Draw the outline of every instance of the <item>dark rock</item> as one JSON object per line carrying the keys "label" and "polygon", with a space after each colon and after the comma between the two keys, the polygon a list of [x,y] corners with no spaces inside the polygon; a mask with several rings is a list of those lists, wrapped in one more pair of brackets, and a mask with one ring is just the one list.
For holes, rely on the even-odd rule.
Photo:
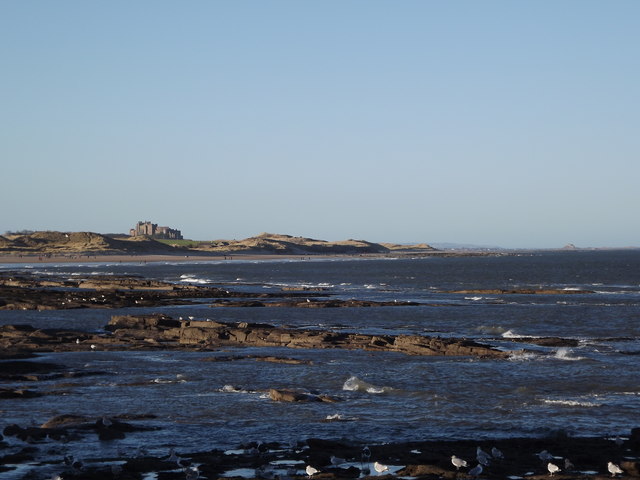
{"label": "dark rock", "polygon": [[421,477],[434,476],[438,478],[453,479],[457,477],[457,473],[455,472],[436,465],[426,465],[423,464],[419,465],[409,465],[397,472],[397,475],[403,477]]}
{"label": "dark rock", "polygon": [[10,437],[15,436],[24,431],[24,428],[21,427],[15,424],[10,424],[4,428],[3,433],[6,436]]}
{"label": "dark rock", "polygon": [[43,394],[32,390],[22,389],[0,388],[0,399],[30,398],[34,398],[43,396]]}
{"label": "dark rock", "polygon": [[334,403],[342,400],[337,397],[310,393],[285,389],[269,389],[269,396],[271,400],[281,402],[321,402]]}
{"label": "dark rock", "polygon": [[69,414],[65,414],[54,417],[41,425],[41,428],[48,428],[71,427],[76,427],[90,423],[90,418],[83,416]]}

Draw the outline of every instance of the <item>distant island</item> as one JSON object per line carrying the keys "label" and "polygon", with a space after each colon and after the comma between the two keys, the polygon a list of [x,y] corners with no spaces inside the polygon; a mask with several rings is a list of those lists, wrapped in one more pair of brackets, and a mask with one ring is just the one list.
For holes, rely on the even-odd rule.
{"label": "distant island", "polygon": [[436,253],[436,249],[427,244],[402,245],[389,243],[374,243],[363,240],[352,239],[333,242],[289,235],[265,233],[242,240],[226,240],[198,241],[181,239],[153,238],[147,235],[101,234],[93,232],[75,232],[38,231],[6,234],[0,237],[0,255],[50,256],[71,255],[223,255],[245,254],[298,255],[346,255],[408,253]]}

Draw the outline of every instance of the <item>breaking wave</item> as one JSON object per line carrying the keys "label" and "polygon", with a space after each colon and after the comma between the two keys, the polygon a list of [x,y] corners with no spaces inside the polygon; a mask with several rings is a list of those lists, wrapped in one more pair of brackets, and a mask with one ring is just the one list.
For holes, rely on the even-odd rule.
{"label": "breaking wave", "polygon": [[192,274],[184,274],[180,276],[180,281],[182,282],[189,283],[204,284],[208,284],[209,280],[208,279],[200,278]]}
{"label": "breaking wave", "polygon": [[362,391],[367,393],[376,394],[380,394],[392,390],[390,387],[379,387],[371,384],[365,381],[361,380],[354,376],[350,376],[345,382],[342,389],[348,391]]}
{"label": "breaking wave", "polygon": [[573,350],[569,348],[565,347],[560,347],[554,355],[555,359],[567,361],[575,361],[584,360],[585,357],[576,356],[572,356]]}
{"label": "breaking wave", "polygon": [[545,404],[554,405],[568,406],[575,407],[599,407],[603,405],[601,403],[593,402],[572,400],[554,399],[541,399],[541,402]]}

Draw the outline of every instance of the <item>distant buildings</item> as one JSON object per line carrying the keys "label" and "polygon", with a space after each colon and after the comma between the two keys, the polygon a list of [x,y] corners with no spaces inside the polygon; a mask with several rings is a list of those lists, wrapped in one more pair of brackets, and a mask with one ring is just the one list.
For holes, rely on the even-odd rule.
{"label": "distant buildings", "polygon": [[147,236],[152,238],[181,240],[183,237],[180,230],[174,229],[164,226],[159,226],[148,221],[143,222],[139,221],[133,229],[130,229],[130,236]]}

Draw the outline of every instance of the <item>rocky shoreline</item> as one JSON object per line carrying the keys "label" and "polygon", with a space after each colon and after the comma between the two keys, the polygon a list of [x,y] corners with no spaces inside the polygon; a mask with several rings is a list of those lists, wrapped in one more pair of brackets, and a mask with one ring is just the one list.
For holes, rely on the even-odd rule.
{"label": "rocky shoreline", "polygon": [[[59,444],[81,443],[88,436],[95,436],[104,442],[117,442],[133,431],[153,431],[142,424],[147,418],[126,416],[89,418],[70,415],[60,415],[37,427],[6,426],[0,439],[0,472],[10,472],[15,465],[28,464],[32,470],[22,478],[37,479],[53,479],[139,480],[150,478],[166,480],[203,479],[302,479],[389,478],[444,479],[448,480],[477,478],[542,480],[550,477],[548,464],[557,465],[560,471],[553,476],[558,479],[583,479],[604,480],[612,477],[606,467],[611,461],[622,469],[621,478],[640,478],[640,463],[636,460],[640,447],[640,428],[631,429],[628,437],[604,438],[570,437],[561,433],[543,438],[518,438],[483,440],[422,441],[365,445],[357,443],[309,438],[292,445],[264,442],[255,442],[239,445],[233,450],[208,450],[188,452],[171,449],[162,456],[150,456],[143,447],[108,458],[80,459],[68,455],[45,461],[38,461],[40,453]],[[14,453],[2,454],[9,441],[25,445]],[[451,463],[454,455],[467,463],[458,469]],[[38,476],[37,471],[55,472]],[[477,465],[483,465],[479,474]]]}
{"label": "rocky shoreline", "polygon": [[[41,425],[4,425],[0,439],[0,479],[4,474],[21,479],[122,479],[140,480],[154,478],[163,480],[204,478],[323,479],[390,477],[429,479],[548,479],[548,462],[556,463],[562,470],[552,476],[561,479],[611,479],[606,464],[611,461],[620,466],[623,478],[640,478],[640,429],[632,429],[625,438],[573,438],[562,432],[543,438],[497,438],[492,440],[418,441],[407,443],[369,444],[313,438],[289,446],[263,441],[238,445],[235,450],[169,451],[163,456],[150,456],[143,447],[106,458],[79,459],[62,454],[90,439],[116,444],[131,435],[154,435],[158,427],[151,425],[155,416],[122,414],[109,417],[99,414],[95,418],[66,414],[57,415]],[[102,332],[50,328],[38,329],[26,324],[0,326],[0,383],[0,400],[29,402],[38,397],[69,394],[78,378],[88,376],[104,377],[112,374],[98,369],[75,371],[61,364],[39,361],[40,354],[59,352],[147,350],[218,352],[229,348],[248,347],[307,349],[353,349],[407,355],[452,355],[502,361],[514,353],[469,340],[411,335],[368,335],[343,331],[297,328],[245,322],[239,323],[177,318],[161,314],[113,315]],[[413,307],[423,305],[415,302],[374,302],[355,299],[334,299],[329,291],[288,289],[266,294],[235,292],[223,286],[175,284],[128,276],[90,276],[71,279],[18,272],[0,273],[0,310],[145,307],[201,303],[218,307],[329,308]],[[273,402],[289,402],[293,408],[308,402],[341,402],[340,397],[314,392],[273,388],[264,392]],[[304,363],[297,358],[236,353],[205,358],[201,361],[232,361],[251,358],[257,361],[284,363]],[[498,448],[504,457],[485,458],[481,474],[476,468],[478,447],[488,452]],[[570,339],[521,339],[513,340],[549,346],[569,345]],[[468,460],[468,466],[457,469],[450,460],[452,455]],[[56,380],[48,389],[39,388],[38,383]],[[388,470],[377,471],[374,462],[386,465]],[[539,458],[542,451],[551,452],[547,461]],[[556,292],[503,292],[499,293],[529,293],[552,294]]]}
{"label": "rocky shoreline", "polygon": [[323,330],[277,327],[273,325],[243,322],[237,323],[202,320],[183,320],[160,314],[114,316],[105,327],[105,333],[96,333],[59,329],[37,329],[29,325],[5,325],[0,327],[0,344],[5,354],[18,355],[40,352],[85,351],[90,349],[115,350],[181,349],[214,350],[231,347],[283,347],[295,349],[341,349],[396,352],[411,355],[442,355],[475,356],[481,358],[506,358],[510,353],[469,340],[410,335],[370,335]]}

